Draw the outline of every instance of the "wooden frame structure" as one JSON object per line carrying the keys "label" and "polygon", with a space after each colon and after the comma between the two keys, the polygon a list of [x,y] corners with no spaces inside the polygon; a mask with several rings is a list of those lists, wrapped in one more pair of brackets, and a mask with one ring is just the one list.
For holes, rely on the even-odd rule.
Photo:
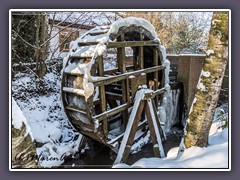
{"label": "wooden frame structure", "polygon": [[[165,81],[164,77],[165,71],[165,67],[163,63],[162,53],[159,46],[159,41],[155,41],[154,38],[148,30],[140,26],[133,25],[129,27],[121,27],[117,33],[109,35],[111,42],[105,43],[107,49],[117,48],[117,68],[108,70],[104,70],[104,59],[103,55],[97,56],[91,69],[91,76],[99,76],[104,78],[96,80],[88,80],[94,85],[95,93],[99,91],[99,96],[94,99],[94,94],[86,100],[84,96],[83,84],[84,74],[73,72],[63,71],[62,82],[62,100],[65,111],[72,125],[82,134],[108,146],[117,152],[120,143],[123,137],[128,123],[128,119],[133,105],[135,96],[139,86],[148,85],[148,81],[151,80],[155,82],[151,92],[145,94],[144,102],[150,100],[154,103],[155,111],[162,99],[162,95],[165,91]],[[134,126],[134,131],[143,131],[142,136],[146,134],[148,128],[152,128],[151,121],[147,121],[142,114],[142,111],[146,111],[146,115],[148,119],[152,119],[148,105],[141,105],[141,116],[137,114]],[[69,56],[65,69],[70,63],[81,64],[88,64],[94,57],[74,56]],[[126,66],[125,47],[131,47],[133,51],[132,65]],[[79,47],[84,47],[88,46],[97,47],[98,42],[87,42],[78,42]],[[108,29],[104,28],[102,31],[95,33],[89,31],[89,35],[96,36],[100,34],[106,34]],[[131,144],[141,137],[134,137],[135,133],[129,140]],[[110,134],[118,129],[118,134]],[[153,140],[155,135],[151,133]],[[130,150],[129,148],[126,153],[129,154]],[[160,124],[158,122],[160,130]],[[156,111],[155,116],[157,117]],[[127,156],[126,154],[125,161]]]}

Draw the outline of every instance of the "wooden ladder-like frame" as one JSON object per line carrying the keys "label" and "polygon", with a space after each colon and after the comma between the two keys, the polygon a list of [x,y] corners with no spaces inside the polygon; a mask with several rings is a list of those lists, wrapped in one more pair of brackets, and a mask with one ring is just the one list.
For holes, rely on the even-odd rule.
{"label": "wooden ladder-like frame", "polygon": [[145,88],[141,88],[143,89],[138,90],[133,107],[133,109],[128,122],[118,153],[116,158],[114,164],[117,164],[122,162],[127,163],[128,157],[130,153],[131,149],[137,129],[139,121],[141,118],[143,113],[145,113],[145,116],[147,120],[153,145],[153,150],[155,157],[165,157],[165,154],[163,149],[162,140],[165,140],[165,136],[160,124],[160,120],[157,114],[157,111],[154,99],[147,95],[151,94],[151,90]]}

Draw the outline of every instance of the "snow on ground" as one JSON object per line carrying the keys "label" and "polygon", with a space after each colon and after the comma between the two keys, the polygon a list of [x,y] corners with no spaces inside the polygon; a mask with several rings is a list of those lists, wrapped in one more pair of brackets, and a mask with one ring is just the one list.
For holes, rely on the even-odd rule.
{"label": "snow on ground", "polygon": [[[43,83],[45,83],[45,92],[36,85],[36,79],[25,74],[20,74],[16,76],[12,83],[13,101],[13,106],[12,113],[13,123],[19,127],[19,124],[14,123],[20,116],[25,118],[30,129],[33,139],[37,141],[40,147],[37,148],[37,153],[39,157],[39,162],[42,167],[48,167],[57,166],[61,165],[64,161],[64,157],[75,153],[78,151],[78,147],[82,136],[72,128],[68,121],[66,116],[62,108],[60,94],[60,76],[61,75],[57,74],[50,73],[46,75]],[[43,92],[41,95],[41,90]]]}
{"label": "snow on ground", "polygon": [[27,121],[18,105],[14,99],[13,97],[12,99],[12,124],[15,129],[21,129],[23,125],[23,123],[26,127],[26,132],[25,136],[27,136],[29,134],[33,140],[33,134],[32,136],[31,130],[27,122]]}
{"label": "snow on ground", "polygon": [[[228,168],[228,128],[222,129],[222,122],[219,118],[222,111],[224,111],[225,106],[222,108],[217,108],[214,120],[209,133],[209,145],[204,148],[197,147],[193,147],[186,149],[182,155],[178,156],[178,147],[171,149],[168,153],[166,158],[143,158],[136,162],[130,166],[126,164],[122,163],[121,164],[117,164],[112,168]],[[226,116],[222,117],[225,118]]]}

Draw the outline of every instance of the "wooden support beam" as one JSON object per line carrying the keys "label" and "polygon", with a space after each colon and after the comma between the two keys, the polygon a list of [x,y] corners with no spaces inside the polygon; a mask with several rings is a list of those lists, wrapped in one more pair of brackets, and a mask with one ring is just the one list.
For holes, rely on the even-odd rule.
{"label": "wooden support beam", "polygon": [[89,120],[90,126],[91,124],[94,128],[94,123],[92,119],[92,114],[93,114],[95,110],[93,104],[94,104],[93,97],[94,96],[92,96],[88,98],[86,102],[86,110],[87,116]]}
{"label": "wooden support beam", "polygon": [[65,109],[72,111],[78,112],[82,114],[85,114],[86,116],[86,110],[80,109],[79,109],[76,107],[70,106],[66,106]]}
{"label": "wooden support beam", "polygon": [[80,46],[87,46],[96,45],[100,42],[79,42],[78,45],[78,46],[82,47]]}
{"label": "wooden support beam", "polygon": [[133,123],[131,127],[130,134],[129,133],[127,141],[122,158],[122,162],[127,162],[128,157],[130,153],[131,147],[133,143],[136,132],[138,127],[138,123],[141,118],[141,114],[142,115],[145,103],[144,101],[141,101],[138,108],[137,112],[134,118]]}
{"label": "wooden support beam", "polygon": [[133,48],[133,64],[135,72],[137,69],[138,71],[138,60],[137,55],[136,48]]}
{"label": "wooden support beam", "polygon": [[153,147],[154,155],[157,157],[164,157],[165,155],[163,150],[162,141],[162,137],[164,137],[164,135],[160,133],[161,129],[160,123],[156,122],[159,120],[155,111],[156,109],[154,101],[151,99],[143,100],[144,95],[146,91],[142,89],[138,91],[140,96],[135,100],[134,109],[131,113],[130,118],[119,149],[118,154],[115,160],[114,164],[121,163],[119,162],[124,162],[126,163],[131,150],[131,149],[137,129],[141,127],[142,126],[140,125],[145,123],[145,121],[141,122],[143,123],[138,123],[144,111],[146,115],[149,128],[151,137],[153,143]]}
{"label": "wooden support beam", "polygon": [[149,68],[138,70],[139,71],[127,72],[127,73],[114,76],[107,77],[103,79],[95,81],[91,81],[93,82],[95,86],[99,86],[103,84],[105,85],[110,84],[114,82],[116,82],[127,79],[127,77],[131,76],[131,75],[135,76],[136,75],[141,75],[141,73],[151,73],[157,71],[158,71],[165,68],[164,66],[160,65],[161,66],[157,66]]}
{"label": "wooden support beam", "polygon": [[129,108],[131,105],[130,103],[126,103],[121,105],[120,105],[117,107],[109,110],[97,115],[93,116],[92,119],[95,120],[101,121],[102,120],[105,118],[107,118],[111,116],[115,115]]}
{"label": "wooden support beam", "polygon": [[160,44],[156,42],[151,40],[152,41],[145,41],[139,40],[141,41],[129,41],[113,42],[109,42],[106,44],[107,48],[115,48],[130,47],[137,47],[141,46],[139,47],[146,46],[157,46]]}
{"label": "wooden support beam", "polygon": [[120,94],[118,94],[110,92],[106,92],[106,96],[108,100],[109,99],[110,101],[110,99],[114,100],[118,100],[122,101],[122,95]]}
{"label": "wooden support beam", "polygon": [[153,100],[152,99],[148,99],[145,107],[146,107],[146,114],[148,122],[151,138],[153,143],[153,147],[154,153],[156,157],[165,157],[165,154],[163,149],[162,140],[166,137],[161,133],[162,127],[161,129],[160,123],[158,118],[157,113],[153,112],[157,109],[156,108],[154,105],[155,104]]}
{"label": "wooden support beam", "polygon": [[[126,73],[126,67],[125,50],[125,46],[119,46],[119,48],[117,48],[117,57],[118,67],[119,71],[123,74]],[[122,102],[123,104],[127,102],[127,96],[129,96],[127,88],[126,80],[125,79],[121,81],[122,91]],[[124,130],[127,124],[128,118],[128,111],[127,109],[122,112],[122,117],[124,128]],[[123,44],[124,38],[124,34],[121,34],[117,39],[118,42],[117,43]]]}
{"label": "wooden support beam", "polygon": [[130,102],[130,83],[129,85],[130,81],[129,83],[129,78],[127,78],[126,81],[126,102]]}
{"label": "wooden support beam", "polygon": [[[144,53],[143,46],[140,46],[138,50],[139,51],[138,58],[139,68],[142,69],[144,68]],[[143,39],[143,34],[140,33],[140,41],[144,40]]]}
{"label": "wooden support beam", "polygon": [[141,75],[143,74],[137,76],[133,76],[130,78],[131,90],[131,94],[133,100],[135,97],[135,95],[138,89],[138,86],[145,85],[146,83],[146,75]]}
{"label": "wooden support beam", "polygon": [[[120,47],[118,48],[117,49],[117,56],[118,68],[121,73],[125,73],[126,72],[126,68],[125,55],[125,49],[124,47]],[[121,35],[121,36],[116,39],[121,42],[116,42],[119,43],[123,43],[120,41],[124,41],[124,34]]]}
{"label": "wooden support beam", "polygon": [[[101,113],[105,112],[107,109],[106,96],[105,85],[101,85],[99,88],[100,99],[100,103]],[[99,67],[98,66],[99,76],[104,76],[104,71],[103,56],[100,56],[97,58]],[[108,120],[109,119],[105,118],[103,120],[103,128],[104,134],[107,138],[108,132]]]}
{"label": "wooden support beam", "polygon": [[157,145],[158,145],[156,134],[158,132],[155,132],[153,121],[153,119],[150,108],[147,102],[145,106],[146,114],[146,115],[148,122],[150,133],[153,145],[153,149],[155,157],[160,157],[160,153],[159,149]]}
{"label": "wooden support beam", "polygon": [[63,90],[65,92],[75,94],[81,96],[85,96],[84,90],[82,89],[71,88],[67,87],[63,87],[62,91]]}
{"label": "wooden support beam", "polygon": [[162,94],[166,91],[165,88],[160,88],[162,89],[159,89],[155,91],[147,93],[145,93],[145,95],[144,100],[149,99],[155,98],[157,95],[161,95]]}
{"label": "wooden support beam", "polygon": [[79,129],[80,133],[88,137],[90,137],[90,138],[95,140],[101,143],[106,144],[105,140],[104,139],[100,139],[98,136],[93,133],[93,131],[89,131],[81,129],[80,130]]}
{"label": "wooden support beam", "polygon": [[[154,48],[153,57],[154,66],[158,66],[158,51],[156,47]],[[155,72],[154,73],[154,90],[156,91],[158,88],[158,83],[159,81],[158,76],[159,72],[157,71]],[[158,95],[156,95],[155,100],[155,101],[157,107],[159,102],[158,99],[159,99]]]}

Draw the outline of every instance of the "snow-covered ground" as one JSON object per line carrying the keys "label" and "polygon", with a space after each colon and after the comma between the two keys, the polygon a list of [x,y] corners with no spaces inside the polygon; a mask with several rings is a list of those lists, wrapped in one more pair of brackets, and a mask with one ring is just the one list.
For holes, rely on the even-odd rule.
{"label": "snow-covered ground", "polygon": [[[12,90],[13,94],[12,105],[12,113],[13,123],[16,124],[20,121],[25,118],[29,128],[28,131],[30,131],[33,139],[37,142],[38,146],[37,150],[40,166],[45,167],[60,166],[64,161],[64,157],[78,152],[79,143],[82,137],[79,133],[74,130],[69,123],[65,114],[62,108],[61,100],[60,95],[60,74],[48,73],[44,79],[44,84],[45,90],[39,88],[36,84],[36,80],[34,77],[24,74],[18,74],[15,78],[12,83]],[[21,126],[18,123],[17,127]]]}
{"label": "snow-covered ground", "polygon": [[123,163],[118,164],[112,167],[115,168],[215,168],[229,168],[228,165],[228,128],[222,128],[225,120],[227,120],[228,115],[226,114],[227,106],[225,105],[217,109],[214,118],[214,120],[209,133],[209,145],[204,148],[196,147],[192,147],[185,150],[182,155],[178,155],[178,147],[171,149],[168,153],[166,158],[143,158],[136,162],[131,166]]}

